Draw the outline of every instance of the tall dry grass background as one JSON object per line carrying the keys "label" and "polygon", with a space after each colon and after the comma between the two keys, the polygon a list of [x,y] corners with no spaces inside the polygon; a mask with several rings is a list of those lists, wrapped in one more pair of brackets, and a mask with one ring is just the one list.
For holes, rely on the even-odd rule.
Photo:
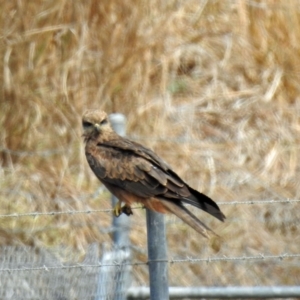
{"label": "tall dry grass background", "polygon": [[[217,201],[274,200],[299,199],[300,85],[300,13],[298,1],[270,0],[261,1],[231,0],[105,1],[43,1],[1,0],[0,77],[1,82],[0,133],[0,214],[98,209],[110,208],[109,194],[102,188],[91,172],[85,160],[81,135],[81,115],[86,108],[100,108],[110,113],[119,112],[126,115],[128,136],[150,147],[166,159],[185,180]],[[223,224],[196,210],[196,214],[213,228],[223,239],[208,242],[174,217],[168,217],[168,241],[170,257],[202,257],[292,253],[299,253],[299,203],[298,204],[221,205],[228,220]],[[111,243],[111,213],[45,216],[41,217],[0,218],[0,245],[31,245],[48,248],[65,245],[84,255],[88,243]],[[176,265],[170,266],[170,283],[174,285],[248,284],[299,284],[299,261],[288,260],[284,263],[266,261],[261,263],[245,262]],[[131,240],[134,246],[134,259],[146,259],[145,212],[137,209],[132,218]],[[137,283],[146,284],[147,266],[137,269]]]}

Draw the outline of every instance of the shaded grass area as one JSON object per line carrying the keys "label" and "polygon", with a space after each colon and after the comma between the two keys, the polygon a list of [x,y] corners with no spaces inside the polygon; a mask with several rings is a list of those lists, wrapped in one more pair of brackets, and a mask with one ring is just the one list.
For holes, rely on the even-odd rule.
{"label": "shaded grass area", "polygon": [[[194,187],[208,194],[217,201],[233,201],[259,199],[297,199],[299,195],[299,115],[300,33],[298,1],[156,1],[115,1],[100,2],[92,0],[71,2],[51,1],[2,1],[1,8],[0,78],[2,85],[0,100],[0,174],[0,214],[110,208],[109,194],[101,188],[88,167],[84,157],[80,120],[84,109],[93,107],[124,114],[128,117],[127,131],[129,136],[155,150],[171,164],[178,173]],[[297,214],[299,203],[250,206],[239,205],[221,207],[228,219],[224,225],[198,212],[194,212],[222,236],[222,241],[213,240],[208,243],[173,217],[168,217],[168,238],[170,255],[192,256],[233,255],[267,253],[297,252],[299,218]],[[94,242],[110,242],[110,213],[0,219],[0,244],[22,244],[50,247],[62,244],[73,247],[84,253],[87,244]],[[300,284],[297,276],[286,276],[287,271],[296,273],[299,268],[296,264],[265,270],[276,275],[259,277],[260,266],[245,275],[245,268],[236,269],[232,266],[227,270],[241,275],[245,284],[256,284],[259,278],[261,284],[279,283],[284,284]],[[145,258],[146,245],[144,211],[139,209],[134,215],[131,237],[138,258]],[[174,282],[180,282],[180,266],[172,266]],[[187,270],[192,277],[202,273],[199,266],[190,266]],[[222,274],[222,266],[213,266],[212,271],[216,279]]]}

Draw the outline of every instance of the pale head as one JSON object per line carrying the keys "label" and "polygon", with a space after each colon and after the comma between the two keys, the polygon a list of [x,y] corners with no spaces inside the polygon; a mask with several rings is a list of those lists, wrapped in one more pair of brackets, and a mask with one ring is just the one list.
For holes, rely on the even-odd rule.
{"label": "pale head", "polygon": [[107,114],[103,111],[99,110],[93,110],[91,109],[86,111],[83,115],[82,119],[82,123],[84,134],[85,137],[89,137],[96,136],[104,132],[110,132],[112,131]]}

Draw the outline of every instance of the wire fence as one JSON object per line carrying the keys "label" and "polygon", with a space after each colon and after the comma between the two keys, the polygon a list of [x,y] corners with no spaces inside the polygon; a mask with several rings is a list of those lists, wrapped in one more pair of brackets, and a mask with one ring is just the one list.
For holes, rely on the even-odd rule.
{"label": "wire fence", "polygon": [[[202,253],[197,256],[190,256],[186,250],[186,255],[180,254],[174,254],[174,248],[170,247],[168,259],[158,259],[154,260],[144,259],[138,260],[129,256],[125,260],[121,259],[118,250],[115,255],[112,248],[100,251],[98,244],[93,244],[87,251],[84,259],[78,257],[73,261],[64,261],[61,254],[67,249],[47,249],[35,247],[6,246],[0,248],[0,286],[5,287],[0,294],[0,299],[118,299],[116,292],[121,293],[127,293],[128,283],[122,285],[126,278],[120,278],[117,274],[125,268],[132,274],[129,296],[132,300],[140,285],[147,285],[147,271],[150,262],[158,263],[163,262],[167,263],[170,273],[178,274],[177,268],[184,269],[189,283],[185,286],[197,286],[197,282],[206,282],[199,275],[201,269],[205,268],[209,274],[208,278],[215,278],[215,280],[205,284],[205,286],[227,286],[228,277],[222,284],[222,276],[232,277],[231,283],[237,286],[243,286],[245,281],[260,282],[260,277],[269,276],[270,282],[278,282],[281,286],[284,282],[279,282],[278,272],[284,273],[291,278],[294,274],[293,285],[299,284],[300,252],[293,252],[295,248],[289,249],[288,244],[285,252],[273,254],[267,252],[251,255],[247,244],[243,255],[234,255],[225,249],[222,253],[207,256],[207,248],[204,244]],[[46,212],[30,212],[19,214],[1,214],[0,218],[50,217],[62,214],[73,216],[80,214],[104,214],[111,213],[111,209],[103,209],[99,210],[64,211]],[[267,205],[273,207],[279,204],[296,206],[300,201],[296,199],[288,199],[286,200],[259,200],[224,202],[218,202],[220,206],[256,206],[261,207]],[[227,268],[236,271],[237,276],[226,273]],[[170,285],[174,286],[177,279],[171,276]],[[121,284],[122,288],[116,288],[116,284]],[[135,247],[131,247],[131,252],[135,251]],[[141,211],[141,206],[134,209]],[[143,292],[146,300],[148,294]],[[189,278],[187,273],[191,273]]]}
{"label": "wire fence", "polygon": [[[297,48],[297,27],[300,8],[295,1],[211,1],[203,0],[193,5],[188,4],[168,15],[163,6],[180,7],[180,2],[171,1],[161,5],[161,17],[153,5],[140,5],[149,15],[149,20],[134,6],[126,8],[121,1],[103,7],[95,2],[50,6],[42,1],[27,8],[18,0],[7,5],[3,26],[3,100],[1,104],[2,133],[0,137],[0,246],[0,269],[0,299],[109,300],[165,299],[151,296],[151,266],[164,266],[155,275],[158,286],[168,281],[170,299],[237,298],[300,298],[300,221],[299,158],[299,116]],[[146,249],[149,242],[145,208],[133,206],[134,216],[113,218],[111,209],[107,203],[108,193],[100,187],[95,193],[78,196],[89,179],[80,137],[75,125],[79,116],[77,112],[87,105],[102,105],[113,111],[130,98],[134,106],[124,109],[133,116],[131,139],[159,151],[190,184],[213,198],[226,215],[226,223],[218,222],[197,209],[190,210],[220,236],[205,240],[175,216],[166,216],[162,226],[155,229],[164,235],[153,243],[155,247],[167,246],[167,256],[153,258]],[[121,50],[106,41],[105,32],[111,32],[109,39],[120,41]],[[167,32],[163,34],[161,24],[167,24]],[[153,28],[145,25],[144,21],[153,24]],[[32,71],[41,69],[42,76]],[[119,14],[123,16],[125,23],[120,22]],[[76,18],[78,9],[83,13]],[[119,129],[125,133],[123,124]]]}
{"label": "wire fence", "polygon": [[[147,268],[150,261],[133,261],[129,260],[120,262],[119,256],[113,258],[112,262],[108,263],[99,260],[99,250],[97,244],[93,244],[88,250],[84,260],[75,264],[69,263],[65,263],[56,255],[60,252],[66,251],[64,249],[53,251],[31,247],[13,247],[9,246],[0,248],[1,257],[0,260],[0,285],[6,289],[1,289],[1,299],[38,299],[115,299],[115,291],[125,291],[114,287],[120,282],[116,277],[116,270],[121,271],[128,266],[135,276],[140,272],[139,267]],[[171,271],[173,265],[178,264],[182,269],[187,264],[209,269],[213,263],[239,263],[240,267],[249,269],[249,263],[262,263],[265,269],[267,264],[274,266],[283,266],[287,269],[291,263],[295,264],[299,266],[300,253],[293,254],[287,253],[283,253],[279,255],[266,255],[262,253],[256,256],[224,257],[188,257],[177,259],[173,258],[166,260],[156,260],[151,262],[168,262]],[[99,282],[99,273],[104,270],[106,275]],[[111,255],[111,251],[102,253],[102,256]],[[102,290],[105,286],[105,292]]]}
{"label": "wire fence", "polygon": [[[95,300],[156,299],[167,299],[167,296],[153,298],[149,289],[151,278],[148,271],[151,265],[164,265],[169,271],[169,295],[171,299],[229,298],[265,298],[288,298],[300,296],[300,290],[296,288],[300,283],[300,266],[299,235],[296,230],[300,220],[297,214],[300,200],[276,197],[272,199],[254,199],[216,202],[226,213],[227,219],[225,224],[212,223],[214,229],[221,237],[207,242],[185,226],[181,221],[171,216],[165,219],[167,234],[165,238],[157,241],[157,247],[168,241],[168,258],[149,258],[146,252],[146,240],[136,240],[135,231],[139,231],[138,237],[146,236],[145,211],[141,206],[133,207],[134,215],[128,224],[122,217],[106,227],[100,226],[96,220],[112,214],[113,209],[74,209],[47,211],[30,211],[7,213],[2,208],[0,215],[1,222],[17,221],[21,224],[27,218],[49,220],[46,226],[33,227],[29,229],[13,228],[25,233],[39,231],[53,230],[59,234],[60,228],[52,219],[64,217],[67,222],[72,220],[73,230],[94,226],[105,235],[111,235],[114,242],[109,243],[109,247],[104,247],[99,243],[92,244],[85,252],[84,257],[71,249],[57,248],[10,246],[0,247],[0,299],[51,299],[60,300],[91,299]],[[90,198],[101,201],[103,188],[91,195],[83,196],[80,201]],[[55,152],[42,151],[38,155],[46,156]],[[133,234],[134,243],[130,242],[129,227]],[[176,143],[193,143],[193,141],[179,140]],[[88,223],[82,217],[93,216]],[[18,156],[33,154],[17,152]],[[163,273],[159,268],[156,277]],[[159,279],[156,284],[160,285],[163,281]],[[1,190],[5,194],[11,191]],[[199,211],[191,209],[197,215]],[[65,202],[69,199],[60,199]]]}
{"label": "wire fence", "polygon": [[[87,214],[96,213],[111,213],[113,212],[113,208],[109,209],[102,209],[80,210],[57,211],[45,212],[28,212],[20,213],[4,214],[0,214],[0,218],[9,218],[32,217],[46,216],[65,215]],[[255,200],[243,201],[239,201],[223,202],[225,201],[216,202],[219,206],[226,205],[234,206],[237,205],[245,205],[268,204],[276,204],[281,203],[285,204],[294,203],[300,203],[300,199],[285,199],[283,200]],[[133,207],[132,210],[139,209],[143,209],[143,207]]]}
{"label": "wire fence", "polygon": [[[0,268],[0,272],[6,272],[10,273],[14,272],[39,271],[44,271],[48,272],[52,270],[74,269],[95,268],[115,267],[130,266],[146,266],[153,262],[165,262],[171,265],[173,264],[192,263],[210,263],[224,261],[222,262],[239,261],[256,261],[271,260],[281,262],[282,260],[291,259],[295,258],[296,259],[300,258],[300,253],[293,254],[285,253],[278,255],[266,255],[262,253],[260,255],[254,256],[228,257],[219,257],[197,258],[188,257],[186,258],[165,260],[161,259],[153,260],[148,260],[145,262],[131,262],[121,263],[116,260],[111,263],[102,263],[101,261],[97,261],[97,263],[91,264],[82,263],[78,263],[74,265],[65,265],[60,262],[60,265],[56,266],[43,264],[34,267],[24,266],[17,268]],[[7,252],[11,253],[18,252],[23,248],[14,247],[3,249],[11,249]],[[9,260],[12,261],[12,259]]]}
{"label": "wire fence", "polygon": [[[125,247],[115,247],[101,248],[99,244],[91,245],[84,256],[64,253],[73,250],[38,247],[6,246],[0,248],[0,299],[53,299],[57,300],[90,299],[104,300],[111,299],[149,299],[150,291],[142,288],[149,285],[149,265],[153,264],[166,263],[169,273],[170,299],[200,299],[204,294],[206,298],[214,297],[225,298],[229,294],[241,298],[249,296],[249,290],[240,289],[250,285],[254,290],[250,297],[284,297],[288,298],[300,296],[300,292],[294,287],[300,284],[300,268],[299,235],[296,230],[300,220],[297,214],[299,207],[300,199],[251,199],[252,200],[217,201],[222,210],[226,210],[227,220],[225,224],[221,224],[216,230],[221,237],[228,237],[223,241],[213,240],[209,242],[193,234],[192,230],[186,230],[186,240],[177,231],[185,232],[186,228],[178,219],[171,217],[166,218],[168,249],[168,259],[149,259],[146,253],[146,241],[138,241]],[[3,222],[13,220],[21,221],[26,218],[49,219],[63,216],[68,220],[94,215],[99,219],[112,213],[112,208],[92,209],[50,211],[29,211],[14,213],[5,213],[3,209],[0,218]],[[141,206],[134,207],[134,216],[130,218],[132,231],[139,230],[145,233],[145,224],[141,221],[145,211]],[[97,228],[107,234],[113,233],[118,229],[115,223],[105,228],[101,228],[98,223],[93,223]],[[49,227],[57,229],[55,222],[49,221],[50,225],[38,229],[43,231]],[[80,220],[76,226],[81,228],[88,225]],[[101,191],[96,193],[98,198],[102,197]],[[232,286],[232,291],[225,290],[228,286]],[[276,292],[270,288],[276,284]],[[210,290],[198,289],[204,287]]]}

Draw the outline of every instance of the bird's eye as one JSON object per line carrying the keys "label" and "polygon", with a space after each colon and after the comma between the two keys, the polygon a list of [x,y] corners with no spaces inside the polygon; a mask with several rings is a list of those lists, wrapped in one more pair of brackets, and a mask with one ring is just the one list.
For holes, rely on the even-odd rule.
{"label": "bird's eye", "polygon": [[83,121],[82,124],[83,127],[88,127],[92,126],[92,123],[85,121]]}
{"label": "bird's eye", "polygon": [[100,123],[102,125],[109,123],[108,122],[108,120],[107,119],[103,119]]}

